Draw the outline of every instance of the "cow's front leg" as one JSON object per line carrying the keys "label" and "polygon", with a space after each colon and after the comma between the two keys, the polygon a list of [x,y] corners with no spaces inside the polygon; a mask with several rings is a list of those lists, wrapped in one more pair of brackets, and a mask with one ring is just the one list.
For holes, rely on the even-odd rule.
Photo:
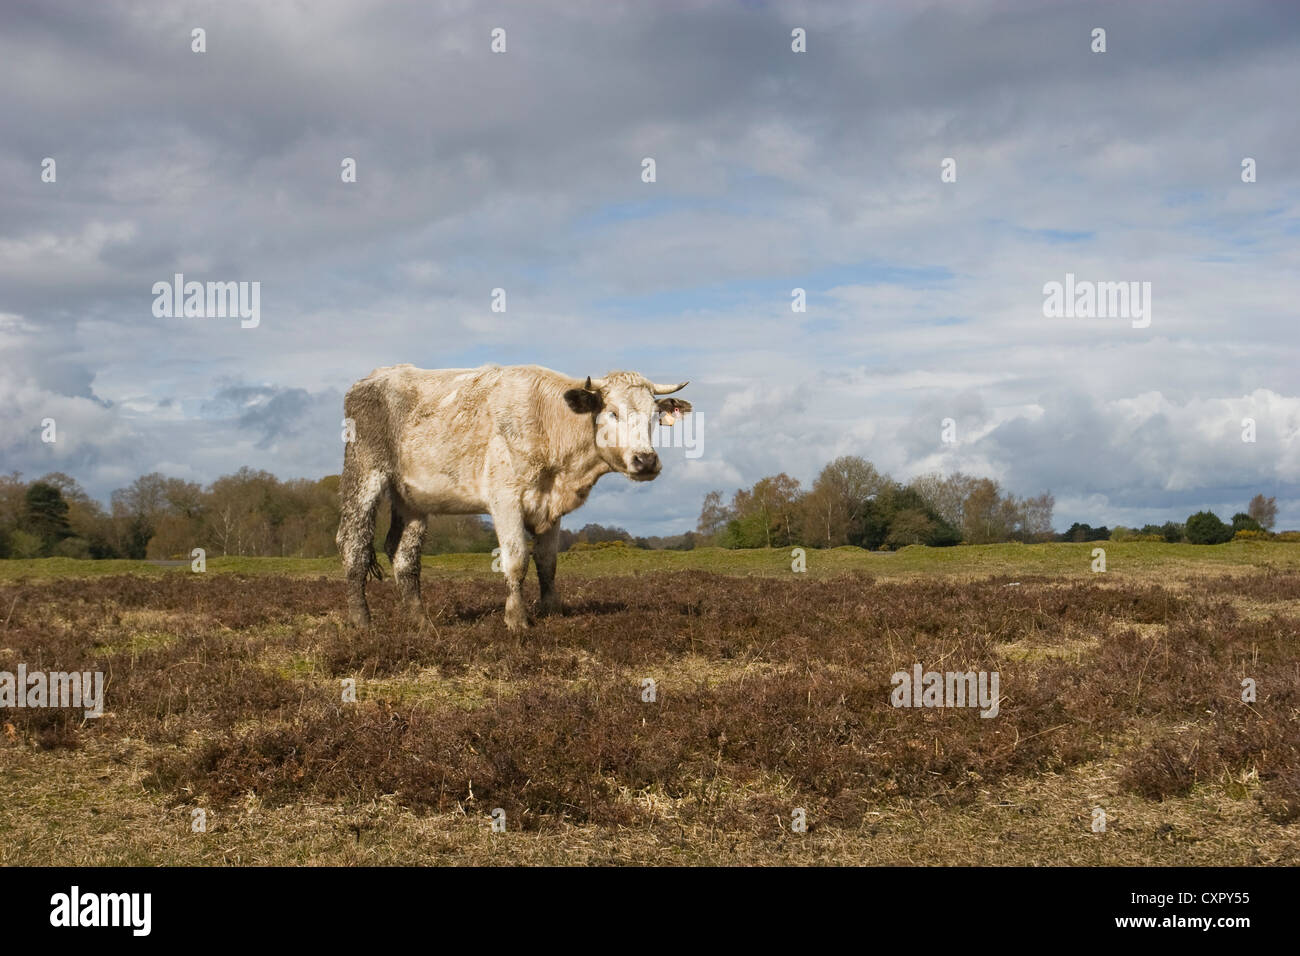
{"label": "cow's front leg", "polygon": [[502,568],[508,589],[505,611],[505,622],[510,631],[518,631],[529,627],[522,593],[528,565],[527,537],[522,512],[517,503],[503,504],[491,508],[490,512],[497,534]]}
{"label": "cow's front leg", "polygon": [[560,613],[561,605],[555,587],[560,526],[557,521],[549,530],[536,536],[533,552],[540,588],[540,599],[537,612],[539,617]]}

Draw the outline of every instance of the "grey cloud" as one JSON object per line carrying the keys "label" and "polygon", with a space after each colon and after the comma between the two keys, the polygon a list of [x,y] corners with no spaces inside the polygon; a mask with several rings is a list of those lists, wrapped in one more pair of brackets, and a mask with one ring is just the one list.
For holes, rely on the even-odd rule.
{"label": "grey cloud", "polygon": [[[52,404],[84,420],[80,463],[100,489],[117,473],[167,463],[209,478],[247,463],[286,475],[337,470],[341,392],[376,365],[541,362],[567,371],[652,366],[694,380],[692,402],[717,417],[703,464],[682,461],[651,488],[603,492],[581,516],[651,530],[674,531],[717,476],[789,471],[807,480],[824,458],[852,451],[901,474],[933,465],[989,469],[1022,494],[1052,487],[1082,521],[1137,503],[1234,500],[1244,488],[1281,489],[1284,522],[1300,523],[1294,438],[1285,413],[1265,414],[1253,454],[1203,440],[1197,422],[1265,389],[1283,409],[1300,391],[1294,332],[1300,134],[1286,90],[1300,86],[1300,11],[1288,4],[824,3],[747,4],[606,2],[325,6],[83,3],[9,3],[0,14],[0,123],[0,309],[37,331],[0,355],[0,390],[24,417]],[[1042,319],[1040,286],[1066,273],[1153,281],[1157,308],[1151,330]],[[179,270],[194,278],[263,282],[263,326],[249,331],[215,320],[153,320],[149,287]],[[5,461],[36,472],[49,452],[16,425],[0,434]],[[970,446],[935,449],[940,418],[991,430]],[[809,287],[810,313],[795,318],[773,276]],[[1236,167],[1245,154],[1259,159],[1260,182],[1242,185]],[[40,183],[37,164],[47,154],[59,160],[59,183]],[[885,280],[891,269],[951,276],[943,281]],[[791,26],[808,27],[809,53],[789,54]],[[491,27],[508,28],[510,53],[488,52]],[[1122,405],[1157,392],[1162,399],[1145,418]],[[958,183],[939,185],[938,161],[957,157]],[[207,28],[209,53],[189,53],[189,28]],[[1087,52],[1091,27],[1108,29],[1108,53]],[[493,287],[508,288],[510,312],[487,311]],[[659,160],[659,183],[639,182],[644,155]],[[358,183],[338,182],[342,157],[358,159]],[[1092,235],[1052,244],[1044,230]],[[1041,406],[1034,421],[1007,410]],[[643,203],[654,215],[618,215]]]}

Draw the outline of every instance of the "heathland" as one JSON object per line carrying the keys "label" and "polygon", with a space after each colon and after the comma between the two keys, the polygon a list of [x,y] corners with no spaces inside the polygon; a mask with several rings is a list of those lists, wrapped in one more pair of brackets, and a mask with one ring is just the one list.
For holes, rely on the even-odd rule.
{"label": "heathland", "polygon": [[[344,627],[342,578],[336,559],[210,558],[203,574],[181,564],[57,559],[0,562],[0,671],[103,671],[107,685],[103,718],[64,708],[0,709],[0,864],[549,863],[1300,864],[1300,545],[1242,540],[1214,547],[1150,542],[808,550],[803,573],[788,549],[652,551],[618,547],[562,554],[559,576],[566,610],[517,636],[502,624],[503,587],[485,553],[426,558],[424,620],[403,615],[386,580],[371,586],[376,626],[363,632]],[[919,664],[933,671],[998,673],[1001,701],[996,718],[970,707],[894,708],[890,678]]]}

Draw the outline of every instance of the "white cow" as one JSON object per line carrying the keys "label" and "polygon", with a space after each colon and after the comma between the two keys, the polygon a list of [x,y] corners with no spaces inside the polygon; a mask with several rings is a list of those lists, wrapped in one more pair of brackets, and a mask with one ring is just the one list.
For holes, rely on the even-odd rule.
{"label": "white cow", "polygon": [[521,591],[528,564],[527,538],[531,534],[541,593],[539,615],[559,610],[554,584],[561,517],[581,506],[601,475],[618,471],[634,481],[654,480],[662,466],[650,440],[656,422],[671,423],[692,405],[677,398],[663,398],[688,384],[659,385],[634,372],[616,371],[598,379],[577,380],[538,366],[485,366],[475,369],[426,370],[400,365],[378,369],[351,387],[345,399],[345,415],[354,422],[355,438],[346,445],[340,488],[341,518],[337,540],[347,573],[350,622],[363,627],[371,621],[364,591],[368,576],[382,577],[373,549],[376,510],[384,495],[391,501],[392,521],[386,544],[401,598],[411,607],[419,609],[420,555],[428,514],[490,514],[498,537],[508,592],[504,619],[512,631],[528,627]]}

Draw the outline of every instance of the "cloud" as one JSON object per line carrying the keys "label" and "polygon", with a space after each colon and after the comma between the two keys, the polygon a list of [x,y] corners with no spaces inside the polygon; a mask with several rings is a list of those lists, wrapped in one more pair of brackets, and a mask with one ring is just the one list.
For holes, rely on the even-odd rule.
{"label": "cloud", "polygon": [[[691,525],[702,493],[784,470],[806,482],[835,454],[862,454],[899,476],[957,466],[993,475],[1021,495],[1052,488],[1060,524],[1210,503],[1235,510],[1255,491],[1279,495],[1281,524],[1300,525],[1294,407],[1300,392],[1293,306],[1300,296],[1300,134],[1287,91],[1300,85],[1300,13],[1286,4],[1091,5],[1086,12],[1053,3],[529,4],[351,4],[311,10],[247,2],[155,8],[53,1],[1,10],[0,176],[0,398],[11,412],[0,427],[4,466],[40,474],[54,459],[99,495],[155,467],[204,481],[249,464],[290,478],[337,471],[342,392],[375,366],[406,362],[429,367],[535,362],[580,375],[632,367],[658,379],[691,378],[691,400],[708,421],[704,458],[668,457],[665,476],[648,487],[600,486],[578,519],[662,534]],[[1153,283],[1153,323],[1043,317],[1042,286],[1065,276]],[[150,287],[180,271],[189,279],[262,282],[262,322],[152,317]],[[52,408],[68,424],[56,449],[39,442],[39,421]],[[1246,415],[1258,418],[1256,443],[1232,442]],[[943,417],[958,421],[959,445],[938,442]],[[189,52],[191,26],[206,27],[208,53]],[[508,53],[490,53],[489,30],[507,28]],[[1089,52],[1090,30],[1107,27],[1108,52]],[[808,53],[790,52],[792,27],[808,29]],[[58,182],[39,179],[44,156],[58,160]],[[957,182],[940,182],[940,160],[956,159]],[[357,160],[357,183],[340,181],[343,157]],[[656,158],[658,182],[641,182],[643,157]],[[792,288],[806,289],[808,312],[791,312]],[[1241,182],[1240,162],[1257,160],[1258,182]],[[489,308],[496,287],[508,292],[505,314]]]}

